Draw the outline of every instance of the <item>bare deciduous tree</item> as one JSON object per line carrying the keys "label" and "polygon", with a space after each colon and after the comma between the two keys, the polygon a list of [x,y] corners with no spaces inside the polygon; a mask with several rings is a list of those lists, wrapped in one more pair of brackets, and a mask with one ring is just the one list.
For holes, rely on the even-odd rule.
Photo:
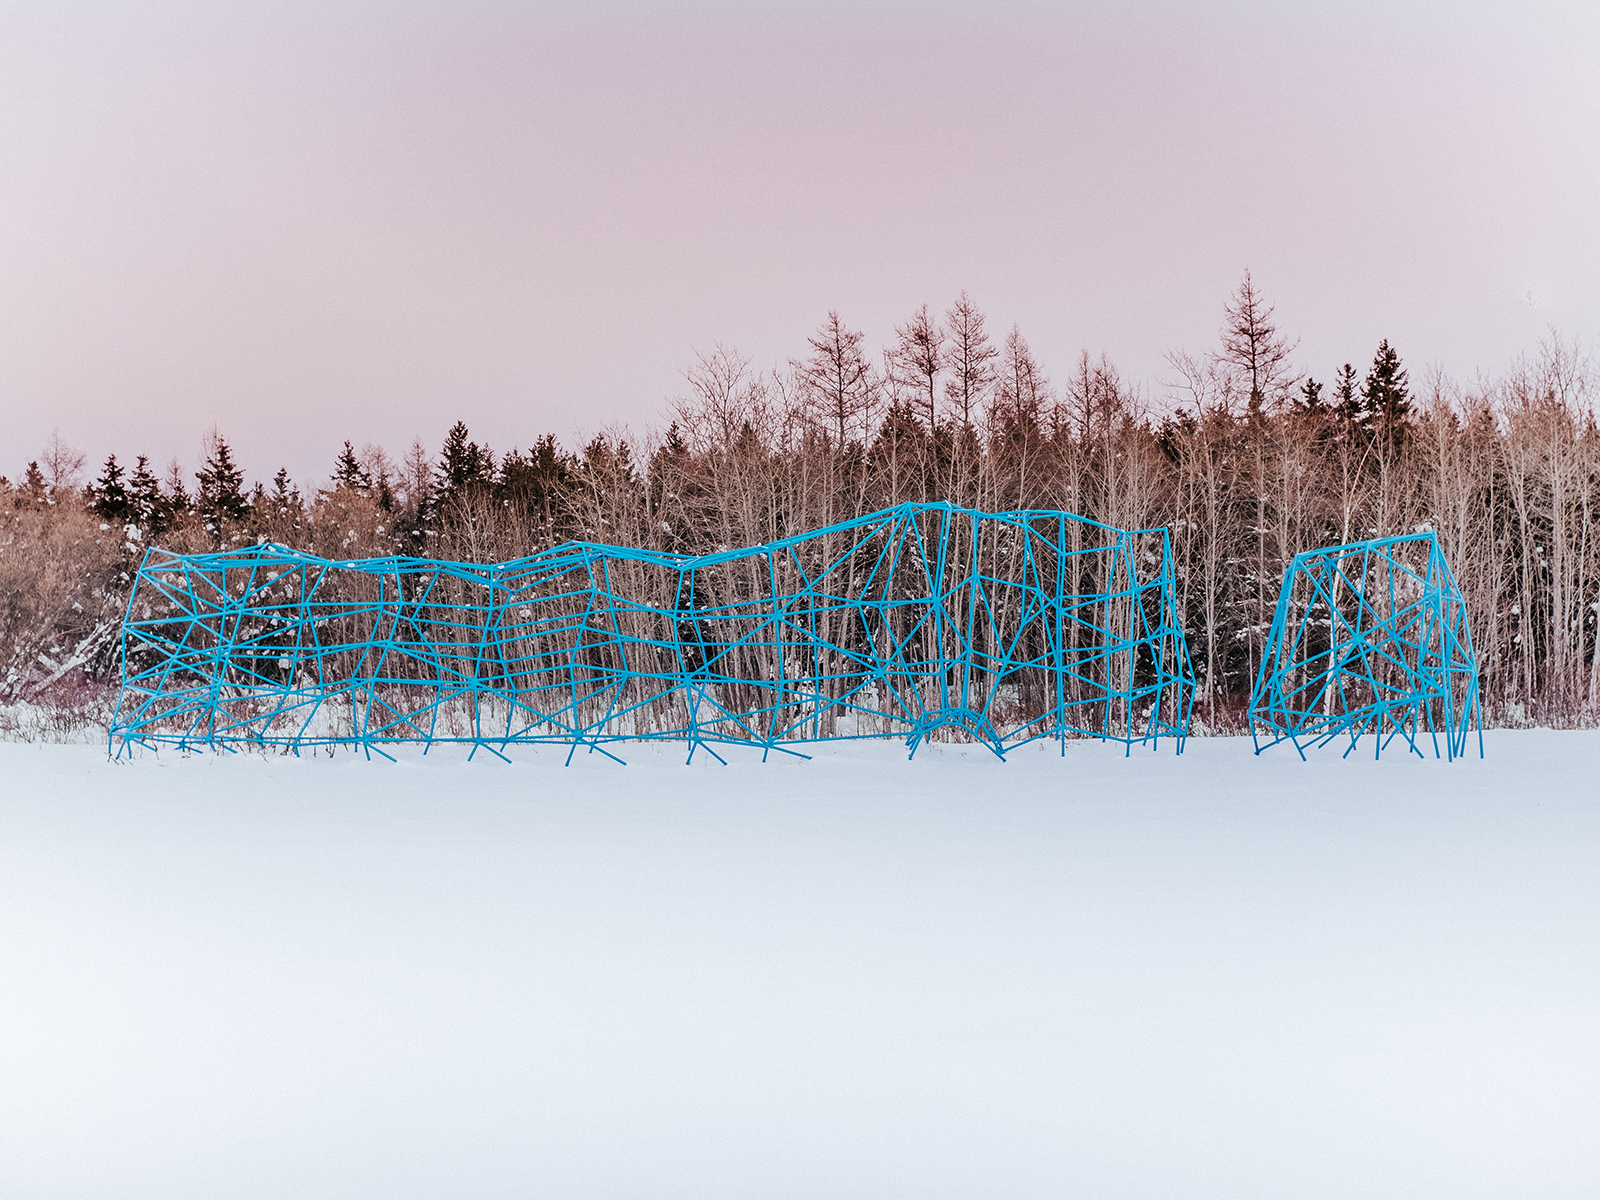
{"label": "bare deciduous tree", "polygon": [[1239,374],[1243,392],[1251,409],[1275,407],[1285,398],[1300,377],[1290,372],[1289,358],[1298,344],[1298,339],[1291,343],[1273,323],[1275,309],[1258,293],[1248,268],[1228,305],[1221,336],[1221,349],[1215,358]]}
{"label": "bare deciduous tree", "polygon": [[64,441],[57,430],[53,430],[39,460],[43,467],[50,495],[54,497],[76,489],[81,484],[86,455]]}
{"label": "bare deciduous tree", "polygon": [[871,365],[861,351],[862,333],[847,329],[836,311],[831,311],[818,334],[808,339],[812,354],[794,366],[806,389],[808,405],[815,414],[818,425],[832,434],[835,446],[842,450],[853,440],[863,441],[877,401],[878,382]]}
{"label": "bare deciduous tree", "polygon": [[985,331],[986,319],[963,291],[945,315],[948,346],[945,357],[951,375],[945,385],[946,400],[954,407],[962,426],[970,429],[980,416],[996,379],[994,360],[998,356]]}
{"label": "bare deciduous tree", "polygon": [[896,328],[896,343],[887,356],[891,367],[890,376],[909,390],[930,432],[937,428],[936,398],[940,378],[945,365],[943,329],[930,316],[925,303],[917,310],[906,324]]}

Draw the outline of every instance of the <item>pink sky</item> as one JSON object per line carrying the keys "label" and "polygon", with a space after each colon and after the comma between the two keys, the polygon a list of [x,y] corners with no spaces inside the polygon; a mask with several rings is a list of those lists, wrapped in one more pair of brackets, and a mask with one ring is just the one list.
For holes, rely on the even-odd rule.
{"label": "pink sky", "polygon": [[797,354],[831,307],[879,348],[918,303],[942,308],[965,287],[999,334],[1018,322],[1051,373],[1064,377],[1081,348],[1104,353],[1159,401],[1165,352],[1213,345],[1225,299],[1247,265],[1300,345],[1298,364],[1323,379],[1347,359],[1363,367],[1386,336],[1418,378],[1434,363],[1461,377],[1500,370],[1553,327],[1592,345],[1600,323],[1600,6],[1377,5],[1161,4],[974,10],[952,6],[631,5],[584,9],[499,5],[402,6],[7,6],[0,51],[0,472],[15,476],[55,429],[92,455],[197,461],[202,433],[216,423],[256,480],[284,465],[304,484],[324,479],[344,438],[401,451],[418,434],[433,448],[457,417],[499,450],[552,430],[570,445],[605,423],[654,424],[696,349],[731,344],[767,367]]}

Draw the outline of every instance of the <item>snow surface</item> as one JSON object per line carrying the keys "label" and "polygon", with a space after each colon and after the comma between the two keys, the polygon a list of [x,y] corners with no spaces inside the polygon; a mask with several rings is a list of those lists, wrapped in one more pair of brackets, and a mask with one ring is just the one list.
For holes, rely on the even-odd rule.
{"label": "snow surface", "polygon": [[750,753],[684,766],[678,748],[626,747],[632,766],[525,749],[511,766],[483,754],[386,761],[164,755],[116,765],[91,747],[0,744],[0,1195],[7,1197],[1591,1197],[1600,1192],[1600,733],[1492,731],[1485,762],[1250,753],[1248,740],[1193,740],[1183,757],[1084,743],[996,760],[980,749],[866,744],[763,765]]}

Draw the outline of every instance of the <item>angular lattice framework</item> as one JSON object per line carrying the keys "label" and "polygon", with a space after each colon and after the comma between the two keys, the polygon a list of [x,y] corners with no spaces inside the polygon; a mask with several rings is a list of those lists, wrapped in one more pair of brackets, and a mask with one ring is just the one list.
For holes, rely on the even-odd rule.
{"label": "angular lattice framework", "polygon": [[898,734],[912,749],[938,729],[981,742],[998,754],[1034,739],[1086,735],[1132,743],[1186,735],[1193,688],[1191,664],[1176,615],[1170,550],[1165,530],[1121,531],[1061,512],[978,513],[941,503],[903,506],[752,548],[689,558],[591,543],[568,543],[528,558],[487,566],[403,557],[333,562],[270,544],[202,556],[150,550],[140,567],[123,628],[123,686],[112,730],[113,744],[305,745],[456,741],[499,750],[517,743],[557,742],[596,749],[623,739],[679,739],[694,748],[727,742],[783,750],[784,743]]}
{"label": "angular lattice framework", "polygon": [[1271,631],[1251,699],[1251,730],[1257,751],[1287,739],[1303,752],[1302,741],[1317,745],[1348,736],[1347,756],[1363,733],[1373,733],[1375,756],[1398,735],[1419,756],[1418,739],[1430,737],[1437,757],[1441,733],[1449,759],[1465,754],[1471,725],[1478,724],[1480,758],[1482,750],[1477,671],[1463,598],[1432,532],[1331,546],[1297,555],[1286,572]]}

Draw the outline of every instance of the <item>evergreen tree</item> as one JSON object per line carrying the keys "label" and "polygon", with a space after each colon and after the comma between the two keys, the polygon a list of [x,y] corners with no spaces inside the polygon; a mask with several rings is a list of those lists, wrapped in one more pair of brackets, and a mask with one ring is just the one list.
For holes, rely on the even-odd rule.
{"label": "evergreen tree", "polygon": [[687,444],[684,440],[678,423],[675,419],[670,424],[664,439],[662,447],[658,454],[663,455],[668,459],[676,461],[685,461],[690,453]]}
{"label": "evergreen tree", "polygon": [[161,494],[160,482],[150,470],[147,457],[139,454],[128,488],[132,521],[142,529],[151,533],[162,532],[166,526],[167,509]]}
{"label": "evergreen tree", "polygon": [[890,403],[869,451],[868,460],[877,486],[886,502],[892,504],[908,497],[917,500],[925,498],[932,481],[930,477],[933,436],[919,418],[918,406],[908,399]]}
{"label": "evergreen tree", "polygon": [[1298,406],[1303,412],[1312,413],[1320,413],[1326,411],[1327,406],[1322,397],[1323,385],[1308,375],[1301,386]]}
{"label": "evergreen tree", "polygon": [[46,481],[37,461],[30,461],[25,472],[21,488],[29,500],[36,504],[44,502],[47,496],[48,489]]}
{"label": "evergreen tree", "polygon": [[91,510],[107,523],[122,524],[132,519],[134,510],[131,498],[123,483],[125,473],[113,453],[108,456],[101,476],[90,488]]}
{"label": "evergreen tree", "polygon": [[162,499],[166,521],[169,526],[190,513],[194,507],[185,487],[183,472],[178,461],[175,457],[169,464],[166,481],[166,496]]}
{"label": "evergreen tree", "polygon": [[1334,412],[1347,431],[1352,432],[1362,429],[1365,423],[1365,414],[1357,376],[1352,365],[1346,362],[1336,374],[1334,385]]}
{"label": "evergreen tree", "polygon": [[[502,458],[495,493],[503,501],[524,512],[536,514],[547,523],[555,519],[562,506],[565,494],[572,482],[571,462],[561,451],[553,435],[547,434],[536,440],[525,455],[514,449]],[[657,459],[664,454],[670,457],[677,453],[687,453],[675,423],[669,428],[666,445],[657,454]]]}
{"label": "evergreen tree", "polygon": [[336,467],[332,477],[335,488],[348,488],[365,492],[371,488],[373,482],[369,472],[362,467],[353,450],[352,443],[346,439],[342,451],[336,460]]}
{"label": "evergreen tree", "polygon": [[492,487],[494,482],[494,455],[486,445],[482,447],[469,440],[469,431],[464,422],[457,421],[448,432],[437,469],[437,481],[435,503],[440,506],[474,492]]}
{"label": "evergreen tree", "polygon": [[428,509],[433,490],[432,482],[434,471],[432,460],[420,438],[415,437],[402,463],[400,479],[402,489],[399,499],[413,515],[422,514]]}
{"label": "evergreen tree", "polygon": [[1411,411],[1407,373],[1402,368],[1400,358],[1385,340],[1381,341],[1363,388],[1364,410],[1375,441],[1387,458],[1393,458],[1404,440]]}
{"label": "evergreen tree", "polygon": [[297,488],[292,485],[286,468],[281,467],[273,478],[273,490],[268,497],[268,501],[275,509],[286,510],[299,507],[302,500]]}
{"label": "evergreen tree", "polygon": [[265,518],[273,538],[280,540],[300,531],[304,509],[301,494],[291,481],[286,468],[280,468],[272,480],[271,491],[265,491],[255,506],[257,519]]}
{"label": "evergreen tree", "polygon": [[1199,423],[1194,413],[1180,406],[1175,413],[1164,418],[1155,431],[1156,441],[1166,459],[1175,464],[1182,462],[1188,445],[1197,434]]}
{"label": "evergreen tree", "polygon": [[675,419],[670,423],[660,447],[656,449],[647,466],[646,475],[650,508],[654,517],[665,515],[672,518],[662,523],[661,549],[677,552],[691,552],[686,538],[686,521],[679,516],[692,509],[699,498],[702,490],[696,462],[678,423]]}
{"label": "evergreen tree", "polygon": [[203,470],[196,473],[198,484],[197,508],[207,526],[220,535],[225,523],[235,523],[242,520],[250,510],[243,491],[243,474],[235,463],[226,440],[219,434],[214,434]]}

